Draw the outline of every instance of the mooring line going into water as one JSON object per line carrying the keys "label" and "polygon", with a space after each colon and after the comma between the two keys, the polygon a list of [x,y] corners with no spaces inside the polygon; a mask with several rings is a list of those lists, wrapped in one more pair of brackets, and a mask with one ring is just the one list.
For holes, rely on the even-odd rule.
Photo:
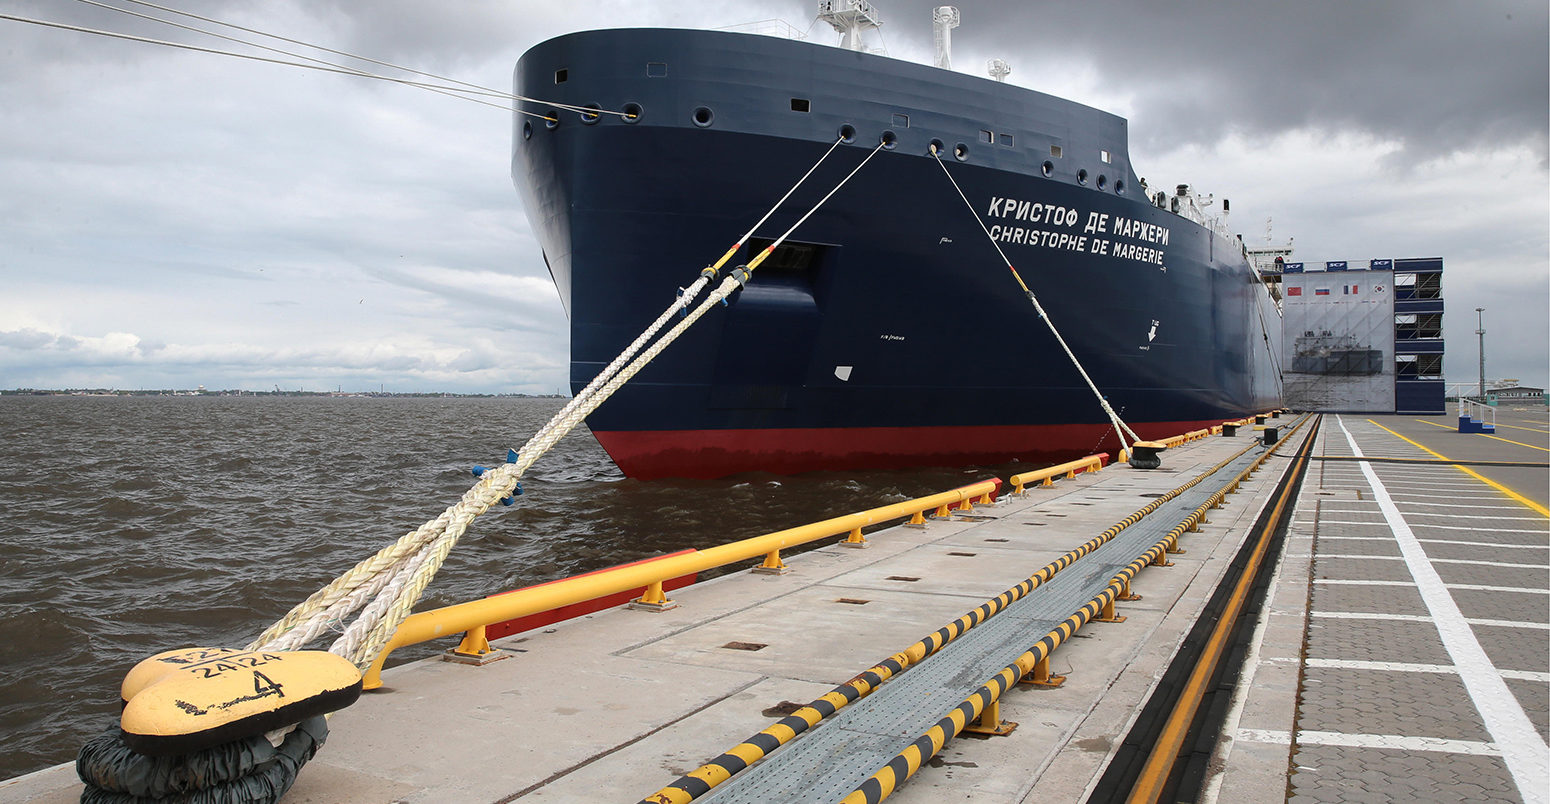
{"label": "mooring line going into water", "polygon": [[1098,400],[1101,407],[1108,417],[1119,439],[1122,453],[1129,449],[1124,437],[1128,433],[1136,442],[1142,439],[1121,418],[1098,388],[1065,340],[1033,292],[1013,265],[943,162],[937,146],[933,144],[930,150],[937,163],[969,210],[976,222],[994,247],[1033,306],[1039,317],[1043,320],[1082,378]]}
{"label": "mooring line going into water", "polygon": [[[363,667],[370,665],[400,623],[406,618],[454,545],[476,517],[502,499],[510,499],[519,488],[520,477],[535,461],[712,308],[746,285],[753,271],[786,239],[856,175],[884,145],[880,142],[854,169],[767,248],[723,280],[722,284],[678,323],[583,399],[579,396],[518,451],[508,453],[508,463],[482,473],[478,482],[441,515],[378,552],[296,607],[252,644],[272,651],[292,646],[290,635],[304,619],[309,623],[294,639],[338,624],[341,608],[368,595],[354,593],[367,584],[382,586],[370,603],[329,649]],[[664,315],[663,321],[687,303],[679,299]],[[722,257],[721,265],[735,253],[735,248]],[[392,579],[384,583],[378,576],[385,573]]]}

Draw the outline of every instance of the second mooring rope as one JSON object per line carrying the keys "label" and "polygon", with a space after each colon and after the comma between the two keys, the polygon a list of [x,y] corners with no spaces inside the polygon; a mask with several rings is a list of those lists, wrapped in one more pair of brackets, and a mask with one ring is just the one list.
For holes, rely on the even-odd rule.
{"label": "second mooring rope", "polygon": [[1122,451],[1130,448],[1125,439],[1127,433],[1133,441],[1141,438],[1120,417],[1100,391],[1040,303],[1035,293],[1029,288],[997,242],[944,164],[936,147],[932,146],[931,153],[974,218],[1002,259],[1033,306],[1040,319],[1044,321],[1055,338],[1094,395],[1113,426],[1118,437]]}

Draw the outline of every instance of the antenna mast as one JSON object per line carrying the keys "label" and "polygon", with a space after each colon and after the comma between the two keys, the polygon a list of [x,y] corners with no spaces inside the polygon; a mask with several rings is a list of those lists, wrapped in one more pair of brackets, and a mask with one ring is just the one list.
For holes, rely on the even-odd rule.
{"label": "antenna mast", "polygon": [[935,66],[942,69],[951,69],[951,30],[960,25],[960,14],[958,8],[951,6],[941,6],[934,9],[933,16],[935,36],[935,47],[936,51]]}
{"label": "antenna mast", "polygon": [[879,14],[871,4],[865,0],[820,0],[818,8],[818,20],[829,23],[843,38],[840,46],[853,51],[863,51],[862,32],[868,30],[876,30],[882,23]]}

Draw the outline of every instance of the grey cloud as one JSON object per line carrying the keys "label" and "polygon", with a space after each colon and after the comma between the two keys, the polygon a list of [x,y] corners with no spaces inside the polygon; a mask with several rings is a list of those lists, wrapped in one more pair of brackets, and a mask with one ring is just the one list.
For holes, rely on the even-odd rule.
{"label": "grey cloud", "polygon": [[40,349],[55,343],[57,338],[53,335],[29,328],[8,331],[0,331],[0,347],[5,347],[22,350],[33,350]]}
{"label": "grey cloud", "polygon": [[[1003,56],[1013,64],[1013,80],[1044,91],[1038,76],[1058,64],[1076,61],[1096,69],[1105,88],[1134,97],[1133,132],[1148,147],[1214,142],[1229,131],[1264,137],[1302,126],[1355,129],[1403,141],[1414,157],[1501,144],[1529,143],[1545,158],[1550,87],[1550,48],[1546,35],[1550,14],[1542,1],[1417,3],[1397,0],[1359,2],[1254,0],[1151,3],[1097,0],[1083,3],[962,3],[963,23],[956,33],[955,49]],[[931,2],[891,0],[885,4],[885,31],[929,44]],[[983,74],[981,67],[965,61],[962,69]]]}

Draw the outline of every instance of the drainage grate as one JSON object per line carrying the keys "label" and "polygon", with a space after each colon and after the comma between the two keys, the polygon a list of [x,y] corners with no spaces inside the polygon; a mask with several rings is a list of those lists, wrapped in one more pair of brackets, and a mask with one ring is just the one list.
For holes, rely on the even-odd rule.
{"label": "drainage grate", "polygon": [[965,557],[972,557],[978,554],[969,552],[950,552],[946,555],[952,556]]}
{"label": "drainage grate", "polygon": [[734,641],[720,647],[727,649],[750,651],[757,651],[767,647],[767,644],[761,643],[742,642]]}
{"label": "drainage grate", "polygon": [[1008,542],[1010,539],[1002,538],[988,538],[984,540],[987,542]]}
{"label": "drainage grate", "polygon": [[869,600],[846,598],[838,598],[835,602],[844,604],[859,605],[864,605],[870,602]]}
{"label": "drainage grate", "polygon": [[902,576],[889,576],[885,579],[888,580],[910,582],[915,582],[920,580],[920,577]]}

